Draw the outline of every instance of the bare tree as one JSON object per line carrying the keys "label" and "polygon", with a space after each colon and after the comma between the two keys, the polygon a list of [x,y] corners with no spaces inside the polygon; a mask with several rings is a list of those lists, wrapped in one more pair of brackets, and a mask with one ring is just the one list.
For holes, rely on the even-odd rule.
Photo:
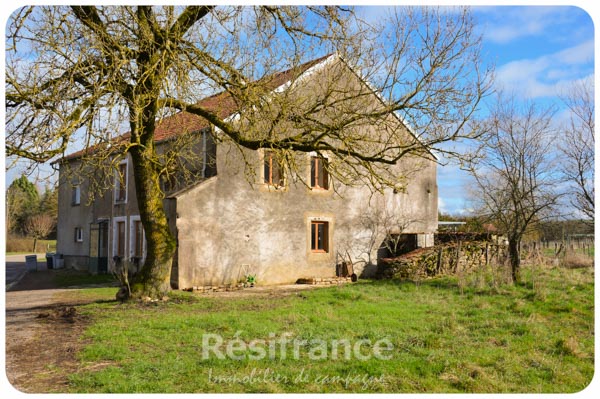
{"label": "bare tree", "polygon": [[30,216],[26,221],[24,228],[26,233],[30,236],[34,238],[34,243],[33,248],[34,254],[37,249],[37,241],[40,239],[46,238],[52,231],[54,229],[56,222],[55,218],[51,215],[47,214],[38,214]]}
{"label": "bare tree", "polygon": [[595,145],[594,124],[594,82],[592,78],[573,84],[563,99],[571,114],[568,125],[564,128],[563,141],[560,147],[562,154],[562,172],[567,182],[573,185],[574,192],[570,199],[572,205],[585,216],[590,224],[594,224],[594,149]]}
{"label": "bare tree", "polygon": [[396,256],[403,245],[403,233],[412,225],[418,224],[420,221],[407,219],[401,214],[385,206],[381,209],[366,209],[361,216],[361,227],[370,232],[369,249],[384,249],[391,256]]}
{"label": "bare tree", "polygon": [[[88,150],[81,152],[90,166],[114,168],[123,154],[131,156],[140,215],[146,235],[147,251],[146,263],[132,284],[132,296],[159,297],[170,290],[169,279],[176,240],[170,232],[163,207],[164,194],[160,183],[169,177],[182,155],[179,144],[163,154],[155,149],[155,131],[161,119],[178,111],[209,122],[215,142],[228,143],[242,155],[244,150],[272,148],[292,172],[299,166],[293,162],[293,152],[330,152],[330,175],[345,184],[367,184],[376,189],[399,184],[392,167],[401,158],[409,155],[430,156],[427,149],[443,142],[477,135],[477,126],[466,127],[490,86],[490,71],[481,64],[480,38],[476,36],[472,18],[467,8],[389,8],[376,24],[365,22],[354,10],[340,7],[215,7],[209,6],[163,7],[136,6],[112,7],[75,6],[71,7],[25,7],[12,14],[7,26],[6,78],[7,156],[42,162],[62,156],[73,141],[83,142]],[[338,54],[315,96],[305,96],[296,89],[304,71],[300,64],[328,53]],[[274,93],[278,75],[273,72],[288,68],[290,84],[287,90]],[[377,91],[364,85],[344,85],[351,69],[357,78],[372,82]],[[94,176],[105,176],[100,190],[110,187],[111,169],[104,173],[94,172]],[[413,126],[412,135],[398,122],[401,118]],[[125,121],[130,133],[116,138]],[[198,100],[214,92],[209,105]],[[233,110],[241,117],[228,118]]]}
{"label": "bare tree", "polygon": [[534,104],[519,106],[516,99],[499,96],[499,100],[489,119],[489,130],[483,138],[480,153],[481,157],[477,163],[470,167],[476,183],[474,195],[481,214],[507,236],[512,280],[516,283],[520,278],[520,243],[524,234],[550,211],[560,196],[557,190],[558,179],[553,148],[552,109],[540,109]]}

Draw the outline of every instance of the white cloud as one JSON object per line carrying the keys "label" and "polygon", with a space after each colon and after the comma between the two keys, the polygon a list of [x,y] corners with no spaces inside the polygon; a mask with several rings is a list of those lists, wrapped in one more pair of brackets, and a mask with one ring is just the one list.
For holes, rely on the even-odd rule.
{"label": "white cloud", "polygon": [[509,12],[503,19],[503,23],[493,23],[488,25],[485,31],[486,39],[496,43],[504,44],[521,37],[537,35],[542,33],[549,19],[547,15],[552,13],[552,10],[537,7],[533,9],[527,8],[522,10]]}
{"label": "white cloud", "polygon": [[476,13],[483,17],[483,28],[485,39],[491,42],[499,44],[506,44],[516,40],[528,37],[546,37],[550,40],[560,41],[563,35],[556,35],[556,30],[567,25],[571,24],[580,13],[578,8],[561,6],[557,7],[530,6],[514,7],[483,7],[475,7]]}
{"label": "white cloud", "polygon": [[512,93],[519,94],[526,98],[549,97],[560,95],[565,87],[582,78],[591,76],[593,70],[594,52],[594,43],[592,39],[578,45],[557,52],[532,59],[523,59],[510,62],[499,67],[496,72],[496,83],[498,87]]}
{"label": "white cloud", "polygon": [[564,63],[568,65],[575,65],[588,63],[594,61],[594,41],[595,40],[591,39],[587,41],[575,46],[562,50],[554,55],[553,58],[557,58],[563,60]]}

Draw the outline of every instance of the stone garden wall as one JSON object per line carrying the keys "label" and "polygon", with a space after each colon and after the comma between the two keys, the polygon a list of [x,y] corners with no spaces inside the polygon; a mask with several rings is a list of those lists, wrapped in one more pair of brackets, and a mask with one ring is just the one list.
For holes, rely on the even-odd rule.
{"label": "stone garden wall", "polygon": [[411,279],[431,277],[439,275],[452,275],[458,273],[470,271],[487,265],[491,262],[501,259],[505,256],[505,247],[490,242],[476,241],[459,241],[455,242],[448,242],[431,247],[419,249],[410,253],[394,258],[381,259],[378,264],[377,277],[382,278],[407,278]]}

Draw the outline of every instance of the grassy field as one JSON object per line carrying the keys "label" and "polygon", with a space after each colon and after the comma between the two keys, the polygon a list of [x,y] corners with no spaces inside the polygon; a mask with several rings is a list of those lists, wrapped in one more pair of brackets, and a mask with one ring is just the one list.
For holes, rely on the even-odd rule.
{"label": "grassy field", "polygon": [[[572,250],[568,249],[569,255],[581,255],[593,258],[595,254],[595,247],[590,247],[588,248],[579,248]],[[552,258],[556,256],[556,250],[552,248],[544,248],[542,251],[542,255],[549,258]],[[564,251],[560,251],[563,253],[559,254],[559,259],[564,257]]]}
{"label": "grassy field", "polygon": [[[6,246],[5,251],[6,255],[27,254],[33,253],[33,246],[34,238],[9,236],[6,241]],[[36,247],[36,252],[41,253],[49,251],[56,251],[56,240],[38,240]]]}
{"label": "grassy field", "polygon": [[[594,301],[593,268],[570,269],[547,267],[523,270],[524,283],[518,286],[494,286],[484,274],[459,281],[455,278],[440,278],[419,283],[396,281],[363,281],[350,285],[305,291],[277,297],[213,297],[177,292],[169,303],[140,304],[95,303],[79,308],[93,320],[84,336],[87,344],[79,356],[83,368],[95,370],[71,374],[69,388],[73,392],[549,392],[574,392],[582,390],[591,381],[594,370]],[[236,342],[273,342],[282,337],[305,341],[297,359],[288,345],[285,357],[277,350],[273,358],[255,359],[251,350],[239,351],[241,360],[203,356],[203,334],[215,334],[224,338],[223,346]],[[390,359],[334,359],[330,347],[324,359],[310,360],[317,352],[311,340],[347,340],[352,343],[362,340],[373,343],[383,338],[391,341]],[[84,291],[79,295],[103,295],[114,298],[115,289],[102,288]],[[363,346],[363,353],[372,353],[373,347]]]}

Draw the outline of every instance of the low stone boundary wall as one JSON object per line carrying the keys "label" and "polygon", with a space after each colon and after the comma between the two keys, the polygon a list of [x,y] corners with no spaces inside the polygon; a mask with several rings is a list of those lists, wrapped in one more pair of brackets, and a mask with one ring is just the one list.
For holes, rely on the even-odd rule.
{"label": "low stone boundary wall", "polygon": [[497,260],[504,257],[506,247],[489,242],[458,241],[451,243],[446,243],[427,248],[422,248],[398,257],[381,259],[378,263],[377,278],[425,278],[440,275],[452,275],[460,272],[464,272],[487,265],[493,260]]}
{"label": "low stone boundary wall", "polygon": [[323,285],[340,284],[344,284],[352,281],[351,277],[333,277],[331,278],[301,278],[296,281],[296,284]]}
{"label": "low stone boundary wall", "polygon": [[241,290],[246,287],[240,283],[236,285],[211,286],[195,286],[183,289],[183,291],[196,292],[215,292],[236,291]]}

